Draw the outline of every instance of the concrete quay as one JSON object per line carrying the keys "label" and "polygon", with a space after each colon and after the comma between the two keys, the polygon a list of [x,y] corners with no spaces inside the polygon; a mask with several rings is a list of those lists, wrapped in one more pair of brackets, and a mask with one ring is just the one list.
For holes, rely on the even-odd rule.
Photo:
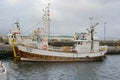
{"label": "concrete quay", "polygon": [[106,54],[120,54],[120,40],[104,40],[106,41],[102,40],[100,41],[100,45],[107,45],[108,47],[108,53]]}
{"label": "concrete quay", "polygon": [[120,54],[120,46],[108,46],[108,50],[107,54]]}
{"label": "concrete quay", "polygon": [[7,44],[7,45],[3,43],[0,43],[0,58],[4,58],[13,57],[13,51],[11,46]]}

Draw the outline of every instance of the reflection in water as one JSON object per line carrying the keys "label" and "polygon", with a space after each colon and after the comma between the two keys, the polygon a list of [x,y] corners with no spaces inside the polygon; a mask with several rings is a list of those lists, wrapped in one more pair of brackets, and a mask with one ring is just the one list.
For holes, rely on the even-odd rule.
{"label": "reflection in water", "polygon": [[105,61],[89,62],[23,62],[23,61],[15,63],[11,60],[3,61],[5,66],[6,66],[9,72],[9,80],[113,80],[120,79],[119,74],[120,76],[120,71],[119,73],[120,67],[119,68],[120,64],[119,63],[120,59],[120,55],[116,56],[115,55],[113,56],[109,55]]}

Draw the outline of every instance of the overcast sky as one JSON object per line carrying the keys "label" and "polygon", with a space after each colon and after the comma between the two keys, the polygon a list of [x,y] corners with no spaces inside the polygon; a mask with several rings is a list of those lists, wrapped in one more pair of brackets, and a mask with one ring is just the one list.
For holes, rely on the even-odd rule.
{"label": "overcast sky", "polygon": [[97,31],[99,36],[102,37],[104,36],[104,22],[106,22],[106,36],[110,38],[111,37],[116,38],[120,38],[120,0],[0,0],[0,33],[3,34],[7,34],[12,27],[16,20],[19,19],[19,24],[20,22],[22,32],[31,33],[29,32],[33,30],[31,28],[41,22],[42,9],[47,6],[48,2],[52,3],[50,7],[51,13],[51,35],[57,34],[55,35],[74,35],[75,32],[81,32],[85,31],[85,29],[89,28],[90,22],[89,18],[92,17],[94,18],[93,21],[94,24],[98,22],[99,22],[99,24],[96,28]]}

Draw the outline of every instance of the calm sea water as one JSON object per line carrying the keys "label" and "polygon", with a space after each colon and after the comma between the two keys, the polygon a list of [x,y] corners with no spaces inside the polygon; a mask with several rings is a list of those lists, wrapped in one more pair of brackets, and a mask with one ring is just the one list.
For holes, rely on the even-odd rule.
{"label": "calm sea water", "polygon": [[4,65],[5,65],[8,71],[8,76],[9,80],[120,80],[120,55],[107,55],[107,58],[103,61],[87,62],[26,62],[20,61],[22,62],[17,62],[17,63],[10,59],[8,60],[2,60]]}

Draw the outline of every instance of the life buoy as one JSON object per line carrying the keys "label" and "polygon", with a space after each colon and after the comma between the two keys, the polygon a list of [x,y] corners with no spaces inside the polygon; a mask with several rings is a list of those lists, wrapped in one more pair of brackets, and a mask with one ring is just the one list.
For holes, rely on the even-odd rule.
{"label": "life buoy", "polygon": [[42,48],[43,50],[47,50],[47,45],[43,45]]}

